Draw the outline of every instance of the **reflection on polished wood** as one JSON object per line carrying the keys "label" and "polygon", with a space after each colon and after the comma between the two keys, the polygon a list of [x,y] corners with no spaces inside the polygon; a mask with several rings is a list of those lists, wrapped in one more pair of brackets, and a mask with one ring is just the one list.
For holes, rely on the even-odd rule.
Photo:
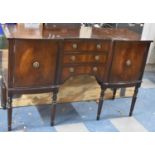
{"label": "reflection on polished wood", "polygon": [[149,48],[151,41],[145,40],[141,40],[139,35],[134,32],[124,29],[98,28],[91,28],[91,30],[86,29],[75,24],[52,24],[50,25],[42,24],[37,28],[33,28],[27,27],[23,24],[18,24],[14,25],[4,25],[3,28],[9,43],[8,67],[3,74],[3,86],[2,90],[3,100],[3,107],[5,107],[8,99],[8,130],[11,130],[12,112],[12,97],[16,94],[24,94],[53,92],[52,103],[51,125],[54,125],[54,121],[56,109],[57,94],[61,85],[68,79],[71,77],[86,74],[94,76],[101,87],[101,93],[99,105],[98,104],[97,120],[99,120],[104,98],[104,91],[108,88],[112,88],[114,91],[114,96],[117,88],[119,88],[135,86],[135,92],[133,97],[129,115],[132,115],[139,87],[140,87]]}
{"label": "reflection on polished wood", "polygon": [[[12,38],[35,39],[61,39],[80,38],[80,29],[84,28],[82,27],[77,27],[73,28],[67,27],[62,27],[59,29],[48,29],[43,27],[42,24],[41,24],[39,28],[28,28],[23,25],[25,24],[19,24],[15,25],[4,25],[3,28],[6,33],[5,33],[7,38]],[[124,28],[119,29],[109,28],[90,28],[92,29],[91,34],[88,38],[97,39],[106,39],[125,40],[139,40],[141,39],[139,34],[136,33],[128,30],[129,29],[122,29]],[[101,45],[96,45],[99,46]]]}

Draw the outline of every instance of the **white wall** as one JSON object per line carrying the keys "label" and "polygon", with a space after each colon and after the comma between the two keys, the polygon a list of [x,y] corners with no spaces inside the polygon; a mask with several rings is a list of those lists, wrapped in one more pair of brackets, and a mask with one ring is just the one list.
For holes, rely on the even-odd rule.
{"label": "white wall", "polygon": [[154,42],[152,43],[151,44],[148,57],[147,62],[147,64],[155,64],[155,28],[155,23],[145,23],[144,26],[142,36],[142,40],[153,40]]}

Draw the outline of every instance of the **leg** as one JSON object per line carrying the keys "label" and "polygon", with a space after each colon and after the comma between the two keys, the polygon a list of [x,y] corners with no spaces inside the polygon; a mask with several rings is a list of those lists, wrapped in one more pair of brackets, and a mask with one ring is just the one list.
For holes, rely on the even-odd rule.
{"label": "leg", "polygon": [[132,115],[134,108],[137,97],[138,89],[139,87],[136,86],[134,92],[131,105],[130,109],[129,116],[133,116]]}
{"label": "leg", "polygon": [[55,90],[54,88],[52,99],[52,109],[51,122],[51,126],[54,126],[55,117],[56,109],[57,98],[58,88],[56,88]]}
{"label": "leg", "polygon": [[116,95],[117,88],[114,88],[113,91],[113,95],[112,99],[114,100]]}
{"label": "leg", "polygon": [[7,101],[6,96],[6,87],[4,82],[2,80],[1,85],[1,105],[3,109],[6,109],[6,101],[7,103],[6,99]]}
{"label": "leg", "polygon": [[8,98],[8,110],[7,108],[8,112],[8,131],[11,131],[13,129],[11,128],[12,122],[12,95],[9,95]]}
{"label": "leg", "polygon": [[102,107],[104,100],[104,93],[106,89],[107,88],[101,88],[101,92],[98,105],[97,118],[95,119],[99,120],[100,119],[100,115],[102,108]]}

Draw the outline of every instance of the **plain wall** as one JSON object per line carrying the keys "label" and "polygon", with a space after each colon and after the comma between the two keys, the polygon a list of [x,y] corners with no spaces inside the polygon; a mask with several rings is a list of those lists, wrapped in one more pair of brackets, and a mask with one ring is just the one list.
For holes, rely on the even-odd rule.
{"label": "plain wall", "polygon": [[147,60],[147,64],[155,64],[155,28],[155,23],[145,23],[143,29],[142,36],[141,36],[143,41],[144,40],[146,39],[147,40],[153,40],[154,42],[152,43],[151,44],[149,51],[148,59]]}

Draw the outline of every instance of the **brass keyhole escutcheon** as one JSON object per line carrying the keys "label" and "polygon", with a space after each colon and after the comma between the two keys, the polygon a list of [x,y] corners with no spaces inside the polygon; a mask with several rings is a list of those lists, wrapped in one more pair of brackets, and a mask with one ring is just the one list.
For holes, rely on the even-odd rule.
{"label": "brass keyhole escutcheon", "polygon": [[69,69],[70,73],[73,73],[75,71],[73,67],[70,67]]}
{"label": "brass keyhole escutcheon", "polygon": [[101,44],[97,44],[96,48],[97,46],[97,49],[101,49]]}
{"label": "brass keyhole escutcheon", "polygon": [[126,62],[126,66],[129,67],[131,66],[131,60],[127,60]]}
{"label": "brass keyhole escutcheon", "polygon": [[33,68],[37,69],[37,67],[38,69],[40,65],[39,62],[35,61],[34,63],[33,61]]}
{"label": "brass keyhole escutcheon", "polygon": [[77,49],[77,44],[75,43],[72,45],[73,49]]}
{"label": "brass keyhole escutcheon", "polygon": [[75,61],[76,57],[74,55],[69,58],[73,61]]}
{"label": "brass keyhole escutcheon", "polygon": [[93,67],[93,71],[95,72],[99,69],[97,67]]}
{"label": "brass keyhole escutcheon", "polygon": [[96,62],[97,61],[101,58],[97,55],[95,57]]}

